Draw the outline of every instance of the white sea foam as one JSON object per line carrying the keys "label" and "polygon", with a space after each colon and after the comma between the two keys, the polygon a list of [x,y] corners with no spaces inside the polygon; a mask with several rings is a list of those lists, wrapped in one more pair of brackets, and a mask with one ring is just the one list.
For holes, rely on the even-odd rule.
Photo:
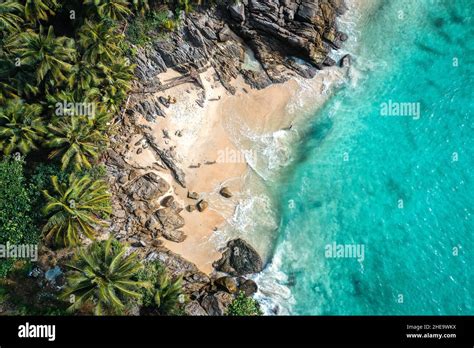
{"label": "white sea foam", "polygon": [[242,197],[236,207],[233,215],[228,221],[222,232],[214,235],[214,242],[219,246],[224,246],[228,240],[239,237],[244,238],[258,250],[263,259],[267,259],[270,251],[270,246],[274,244],[274,240],[276,236],[276,232],[278,225],[276,222],[276,212],[271,198],[263,191],[261,185],[259,188],[254,183],[247,191],[241,194]]}
{"label": "white sea foam", "polygon": [[261,305],[262,310],[265,315],[289,315],[291,312],[291,308],[295,301],[292,295],[290,288],[286,285],[288,281],[288,276],[280,270],[281,268],[283,253],[277,251],[272,260],[263,271],[253,277],[253,279],[258,285],[258,291],[255,295],[255,297]]}

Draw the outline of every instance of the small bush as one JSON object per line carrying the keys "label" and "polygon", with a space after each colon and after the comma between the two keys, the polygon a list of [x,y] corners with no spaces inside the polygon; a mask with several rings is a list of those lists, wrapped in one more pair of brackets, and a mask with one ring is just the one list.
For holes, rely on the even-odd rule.
{"label": "small bush", "polygon": [[127,28],[126,35],[129,41],[133,44],[139,46],[143,46],[147,44],[151,39],[154,35],[150,35],[152,31],[156,30],[165,29],[169,31],[174,29],[174,25],[172,20],[168,18],[168,11],[159,11],[157,12],[150,12],[144,17],[137,16],[130,22]]}
{"label": "small bush", "polygon": [[[0,163],[0,244],[5,245],[8,243],[13,244],[37,244],[40,233],[35,227],[32,220],[31,194],[27,188],[23,170],[24,162],[23,158],[19,157],[17,158],[5,157]],[[5,277],[11,269],[15,261],[14,259],[0,259],[0,277]]]}
{"label": "small bush", "polygon": [[34,170],[29,179],[29,189],[31,193],[32,211],[31,216],[35,225],[38,226],[38,230],[40,230],[40,226],[42,226],[45,220],[45,215],[41,212],[44,205],[44,196],[42,192],[43,190],[52,191],[53,187],[51,183],[51,176],[58,176],[59,182],[63,183],[67,182],[67,173],[62,171],[59,164],[50,164],[40,163]]}
{"label": "small bush", "polygon": [[232,316],[259,316],[263,314],[257,301],[251,298],[246,296],[242,291],[233,301],[228,308],[227,315]]}

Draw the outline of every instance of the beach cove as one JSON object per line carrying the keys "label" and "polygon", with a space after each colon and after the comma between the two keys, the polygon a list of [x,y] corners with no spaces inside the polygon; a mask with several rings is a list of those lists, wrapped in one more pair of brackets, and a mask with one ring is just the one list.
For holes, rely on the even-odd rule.
{"label": "beach cove", "polygon": [[[422,184],[421,173],[412,178],[420,184],[400,182],[399,173],[416,173],[419,168],[412,157],[417,138],[411,133],[421,134],[431,129],[434,115],[433,106],[438,104],[415,92],[420,66],[427,68],[425,61],[436,58],[453,68],[453,57],[445,56],[429,46],[431,35],[422,44],[414,39],[425,26],[435,26],[445,44],[467,46],[458,39],[446,38],[445,28],[459,29],[465,25],[457,7],[447,9],[448,18],[442,18],[426,4],[390,4],[373,0],[362,3],[348,2],[346,14],[338,17],[339,27],[349,34],[343,47],[333,53],[333,63],[311,76],[286,75],[283,82],[266,84],[261,80],[262,65],[248,52],[238,61],[253,72],[249,75],[230,74],[222,81],[222,71],[207,65],[200,68],[199,77],[159,93],[150,93],[155,100],[177,100],[164,108],[164,114],[149,119],[135,119],[135,126],[149,134],[156,148],[171,148],[172,166],[157,163],[156,149],[144,142],[140,132],[131,140],[124,157],[126,162],[143,173],[153,171],[172,185],[165,189],[179,211],[180,217],[172,216],[173,234],[157,244],[189,261],[210,278],[224,275],[215,271],[215,261],[219,259],[228,241],[241,238],[248,242],[262,258],[265,269],[249,278],[258,284],[257,298],[266,314],[362,314],[452,313],[468,311],[472,303],[465,294],[468,288],[464,266],[469,255],[458,253],[454,259],[449,259],[449,250],[463,246],[436,221],[435,226],[415,220],[403,222],[409,209],[415,209],[417,217],[424,204],[413,207],[412,197],[421,194],[417,201],[426,202],[419,185],[440,185],[434,182]],[[448,264],[453,273],[440,271],[438,281],[428,280],[423,286],[406,288],[416,280],[417,272],[428,273],[433,255],[444,255],[446,259],[435,266],[438,271]],[[461,302],[449,301],[443,295],[432,302],[429,288],[441,279],[449,279],[446,294],[459,290]],[[364,257],[325,257],[325,246],[337,244],[364,251]],[[422,252],[419,257],[409,258],[389,251],[399,251],[404,243]],[[182,74],[169,68],[155,76],[166,85]],[[464,236],[471,223],[469,211],[462,207],[458,221],[464,221],[458,231]],[[384,21],[396,23],[386,40],[374,35],[384,27]],[[466,138],[461,136],[458,148],[444,154],[447,161],[466,148]],[[143,99],[153,101],[139,94],[132,97],[130,108],[143,104]],[[438,110],[446,110],[456,99],[447,100],[441,95]],[[426,88],[442,91],[437,82],[426,76]],[[467,184],[465,164],[459,171],[458,185]],[[433,239],[443,242],[444,249],[432,244],[424,250],[425,241]],[[467,113],[460,108],[456,114],[463,126],[467,121]],[[419,306],[402,304],[415,298],[424,299]],[[460,89],[444,85],[462,98],[467,94]],[[430,225],[426,233],[413,233],[426,224]],[[456,66],[462,77],[466,77],[466,67]],[[443,177],[444,193],[452,182]],[[389,147],[396,144],[407,152]],[[411,57],[413,46],[420,51]],[[424,146],[429,149],[434,145],[429,141]],[[466,207],[468,197],[460,199]],[[453,78],[452,83],[466,84]],[[472,237],[464,240],[470,246]],[[440,190],[437,197],[446,197]],[[404,270],[403,275],[392,267]],[[433,153],[442,156],[437,148]]]}

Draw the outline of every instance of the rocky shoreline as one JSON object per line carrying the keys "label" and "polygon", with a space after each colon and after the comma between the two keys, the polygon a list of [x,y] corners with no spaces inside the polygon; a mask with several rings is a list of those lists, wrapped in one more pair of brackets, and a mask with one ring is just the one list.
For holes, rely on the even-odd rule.
{"label": "rocky shoreline", "polygon": [[[123,113],[117,116],[114,134],[104,160],[107,168],[109,185],[112,193],[113,214],[108,232],[118,239],[126,242],[145,260],[160,260],[172,276],[183,276],[183,288],[191,300],[184,311],[190,315],[223,315],[239,289],[249,296],[257,291],[257,285],[245,276],[262,271],[263,263],[256,250],[243,239],[230,240],[220,259],[213,264],[215,271],[208,275],[199,270],[197,266],[163,246],[163,239],[177,243],[183,242],[188,236],[181,230],[186,223],[181,214],[183,210],[201,212],[207,209],[207,201],[188,188],[184,167],[173,145],[169,141],[171,134],[163,134],[164,141],[158,142],[149,125],[167,117],[167,109],[171,101],[157,94],[181,84],[190,83],[203,90],[197,94],[196,107],[202,106],[207,97],[200,75],[209,69],[214,72],[213,79],[233,95],[236,91],[232,81],[241,76],[250,88],[262,89],[274,83],[282,83],[295,76],[313,78],[319,69],[337,64],[330,56],[331,50],[339,48],[347,36],[337,30],[336,17],[345,11],[343,0],[248,0],[235,5],[223,5],[213,10],[200,8],[185,17],[183,26],[166,37],[155,40],[146,48],[139,48],[136,57],[136,81]],[[152,165],[142,167],[125,160],[132,148],[138,156],[146,149],[153,154]],[[261,68],[246,70],[244,63],[250,50]],[[161,81],[158,75],[170,70],[178,71],[181,75],[169,81]],[[224,187],[220,195],[230,198],[233,192]],[[187,193],[186,197],[178,193],[177,185]],[[346,64],[349,58],[345,57],[341,64]]]}

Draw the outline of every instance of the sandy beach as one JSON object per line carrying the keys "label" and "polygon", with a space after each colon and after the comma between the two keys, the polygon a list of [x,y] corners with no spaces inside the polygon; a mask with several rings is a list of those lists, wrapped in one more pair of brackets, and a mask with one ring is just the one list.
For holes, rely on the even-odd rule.
{"label": "sandy beach", "polygon": [[[242,149],[237,138],[239,134],[249,132],[258,136],[291,129],[298,114],[293,106],[295,98],[310,98],[312,93],[324,92],[326,81],[331,76],[326,70],[310,81],[311,90],[304,91],[300,82],[294,79],[282,84],[274,84],[263,90],[254,90],[240,78],[232,82],[237,91],[233,96],[217,81],[211,67],[200,76],[205,90],[192,83],[185,83],[156,94],[156,98],[160,96],[175,98],[176,102],[165,109],[166,118],[158,117],[154,123],[142,119],[138,122],[151,128],[159,147],[165,148],[174,147],[178,162],[186,177],[186,188],[182,187],[164,171],[156,171],[159,175],[164,176],[172,185],[170,192],[178,203],[185,207],[196,204],[198,200],[188,199],[188,192],[197,192],[199,196],[210,204],[204,212],[183,210],[181,214],[185,220],[185,226],[181,229],[188,237],[181,243],[164,240],[164,246],[197,265],[201,271],[210,274],[213,270],[212,263],[220,257],[219,245],[212,238],[213,234],[220,230],[234,213],[243,189],[245,174],[249,168],[248,163],[258,156],[252,149]],[[152,168],[156,159],[151,149],[145,149],[137,155],[138,145],[131,144],[125,160],[137,168]],[[165,83],[180,74],[170,69],[157,77]],[[219,192],[222,187],[227,187],[232,193],[232,198],[224,198]],[[202,107],[195,101],[202,100]],[[304,107],[304,103],[298,107]],[[293,108],[289,109],[291,103]]]}

